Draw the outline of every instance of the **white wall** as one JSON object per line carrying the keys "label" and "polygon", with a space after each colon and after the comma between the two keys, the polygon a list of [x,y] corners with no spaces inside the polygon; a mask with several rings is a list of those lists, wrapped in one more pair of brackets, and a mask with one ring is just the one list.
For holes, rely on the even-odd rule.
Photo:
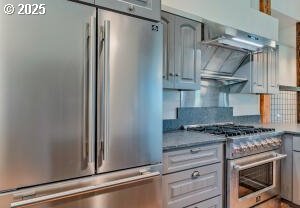
{"label": "white wall", "polygon": [[300,21],[300,1],[298,0],[272,0],[272,10],[275,10],[280,12],[286,15],[299,21]]}
{"label": "white wall", "polygon": [[162,0],[162,9],[171,12],[175,12],[181,15],[185,16],[185,13],[188,13],[190,18],[199,17],[222,24],[238,29],[251,33],[255,34],[275,40],[278,40],[278,20],[270,16],[264,14],[256,10],[251,8],[251,4],[250,0]]}
{"label": "white wall", "polygon": [[293,86],[297,86],[296,71],[296,49],[293,47],[282,45],[280,46],[279,59],[279,84],[282,85]]}

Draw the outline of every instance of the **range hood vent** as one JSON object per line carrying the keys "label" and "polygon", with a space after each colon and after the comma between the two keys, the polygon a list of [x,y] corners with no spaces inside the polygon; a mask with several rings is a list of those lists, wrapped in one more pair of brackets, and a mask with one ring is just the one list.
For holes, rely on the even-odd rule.
{"label": "range hood vent", "polygon": [[202,54],[201,59],[202,59],[201,64],[202,74],[207,75],[211,78],[212,74],[221,76],[226,77],[232,77],[238,69],[247,59],[252,53],[260,52],[267,47],[271,47],[276,48],[276,42],[267,39],[256,35],[251,34],[218,24],[207,21],[205,21],[203,31],[203,40],[200,46]]}

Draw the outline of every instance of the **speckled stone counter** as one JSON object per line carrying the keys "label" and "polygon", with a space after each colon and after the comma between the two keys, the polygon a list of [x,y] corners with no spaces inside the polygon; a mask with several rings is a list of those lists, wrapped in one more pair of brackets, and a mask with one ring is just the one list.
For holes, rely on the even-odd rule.
{"label": "speckled stone counter", "polygon": [[226,137],[215,136],[213,135],[196,132],[187,131],[183,130],[177,130],[179,131],[175,131],[164,133],[163,138],[163,151],[168,151],[173,150],[201,145],[224,142],[226,141]]}
{"label": "speckled stone counter", "polygon": [[300,135],[300,124],[258,124],[254,126],[258,126],[266,128],[274,128],[277,130],[275,131],[282,132],[287,134],[291,134]]}

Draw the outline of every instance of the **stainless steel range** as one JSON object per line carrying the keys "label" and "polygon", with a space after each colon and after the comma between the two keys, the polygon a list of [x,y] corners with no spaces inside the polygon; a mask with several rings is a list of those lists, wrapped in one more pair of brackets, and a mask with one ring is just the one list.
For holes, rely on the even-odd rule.
{"label": "stainless steel range", "polygon": [[[259,204],[259,207],[267,207],[270,199],[274,199],[276,205],[276,198],[280,193],[280,160],[286,157],[278,152],[282,142],[280,134],[273,129],[267,128],[258,128],[251,126],[235,125],[231,123],[226,124],[208,125],[200,125],[186,126],[185,128],[190,131],[195,131],[227,137],[226,147],[227,171],[227,208],[244,208],[253,207]],[[267,202],[265,206],[263,202]],[[276,207],[277,205],[272,206]]]}

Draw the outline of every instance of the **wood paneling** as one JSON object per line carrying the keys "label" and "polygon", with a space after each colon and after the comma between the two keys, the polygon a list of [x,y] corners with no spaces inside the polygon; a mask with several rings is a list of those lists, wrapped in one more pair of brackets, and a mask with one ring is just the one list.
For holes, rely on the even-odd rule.
{"label": "wood paneling", "polygon": [[[297,86],[300,87],[300,22],[298,22],[296,26],[296,48],[297,64]],[[297,120],[299,124],[300,122],[300,92],[298,92],[297,95]]]}
{"label": "wood paneling", "polygon": [[260,0],[260,11],[269,15],[271,15],[271,0]]}
{"label": "wood paneling", "polygon": [[[264,94],[260,95],[260,104],[261,122],[264,123],[270,123],[271,119],[271,108],[270,102],[271,104],[271,99],[270,95],[269,95]],[[271,15],[271,0],[260,0],[260,11],[269,15]]]}
{"label": "wood paneling", "polygon": [[270,120],[271,116],[271,99],[270,95],[267,95],[264,94],[260,95],[260,105],[261,121],[263,123],[270,123],[271,119]]}

